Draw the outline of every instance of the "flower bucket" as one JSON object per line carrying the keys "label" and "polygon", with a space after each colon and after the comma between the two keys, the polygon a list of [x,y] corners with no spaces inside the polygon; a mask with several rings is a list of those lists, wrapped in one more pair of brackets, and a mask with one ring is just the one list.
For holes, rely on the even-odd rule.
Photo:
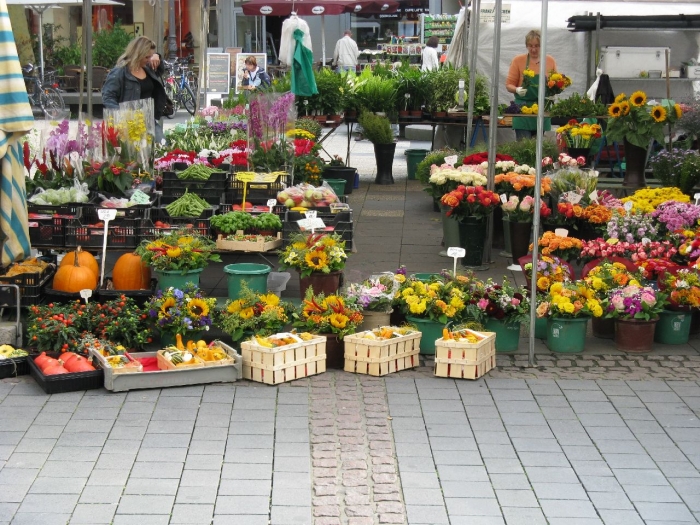
{"label": "flower bucket", "polygon": [[158,290],[164,291],[171,287],[182,290],[189,281],[199,287],[200,275],[203,269],[193,269],[195,270],[190,270],[183,274],[181,271],[161,270],[153,270],[158,280]]}
{"label": "flower bucket", "polygon": [[484,325],[487,332],[496,332],[496,339],[495,346],[497,352],[514,352],[518,350],[520,336],[521,322],[508,323],[503,320],[489,318]]}
{"label": "flower bucket", "polygon": [[445,214],[450,210],[450,207],[441,204],[440,207],[442,221],[444,246],[446,250],[451,247],[461,247],[460,236],[460,226],[458,221],[453,217],[449,217]]}
{"label": "flower bucket", "polygon": [[435,348],[435,340],[442,338],[442,331],[445,325],[435,321],[410,316],[406,316],[407,322],[415,325],[422,333],[420,344],[420,353],[424,355],[434,355],[436,351]]}
{"label": "flower bucket", "polygon": [[540,339],[547,339],[547,323],[548,319],[545,317],[540,318],[536,318],[535,325],[535,338]]}
{"label": "flower bucket", "polygon": [[[460,242],[460,246],[466,249],[466,254],[462,261],[463,266],[468,267],[480,267],[482,264],[483,252],[486,234],[486,227],[487,223],[485,218],[480,218],[469,216],[459,222]],[[511,237],[511,244],[513,239]]]}
{"label": "flower bucket", "polygon": [[592,330],[594,337],[598,338],[609,339],[613,339],[615,334],[615,323],[614,319],[610,318],[605,318],[602,317],[598,318],[592,318],[591,325],[592,323]]}
{"label": "flower bucket", "polygon": [[340,287],[340,283],[342,272],[340,271],[327,273],[320,272],[313,272],[307,277],[300,277],[300,297],[303,299],[309,286],[313,286],[313,293],[318,294],[323,293],[327,295],[336,293]]}
{"label": "flower bucket", "polygon": [[393,309],[390,309],[386,311],[380,311],[364,310],[362,313],[364,319],[357,331],[359,332],[363,331],[372,330],[379,327],[386,326],[391,326],[390,320]]}
{"label": "flower bucket", "polygon": [[588,317],[570,318],[548,317],[546,343],[548,348],[554,352],[565,353],[577,353],[584,352]]}
{"label": "flower bucket", "polygon": [[615,319],[615,341],[617,349],[623,351],[630,353],[647,353],[652,351],[656,326],[658,318],[647,321],[646,320],[628,319]]}
{"label": "flower bucket", "polygon": [[351,194],[353,189],[356,171],[356,168],[352,167],[332,166],[327,166],[323,171],[323,177],[325,181],[334,180],[342,180],[345,182],[344,187],[339,194],[336,190],[336,195]]}
{"label": "flower bucket", "polygon": [[345,360],[344,353],[344,342],[338,339],[337,333],[323,333],[317,335],[326,336],[326,368],[339,369],[344,369]]}
{"label": "flower bucket", "polygon": [[517,262],[519,258],[528,254],[532,228],[532,222],[511,222],[509,221],[510,243],[511,252],[514,262]]}
{"label": "flower bucket", "polygon": [[428,282],[434,277],[440,277],[441,279],[441,274],[437,273],[416,273],[412,275],[419,281],[424,282]]}
{"label": "flower bucket", "polygon": [[417,167],[420,162],[425,159],[430,150],[422,149],[406,149],[405,153],[407,157],[407,176],[408,180],[415,180],[416,178]]}
{"label": "flower bucket", "polygon": [[690,312],[663,310],[659,315],[659,320],[656,326],[654,337],[654,341],[659,343],[675,345],[687,343],[689,339],[692,316]]}
{"label": "flower bucket", "polygon": [[240,297],[242,286],[244,282],[252,292],[263,294],[267,292],[267,282],[271,267],[265,264],[249,263],[240,263],[236,264],[230,264],[224,267],[224,271],[228,276],[228,294],[229,298],[235,300]]}
{"label": "flower bucket", "polygon": [[625,164],[623,186],[627,188],[640,188],[645,186],[645,171],[647,150],[632,144],[625,139],[624,142],[625,160]]}
{"label": "flower bucket", "polygon": [[324,178],[324,182],[328,184],[332,188],[336,195],[341,196],[343,195],[345,190],[346,184],[345,180],[341,179]]}

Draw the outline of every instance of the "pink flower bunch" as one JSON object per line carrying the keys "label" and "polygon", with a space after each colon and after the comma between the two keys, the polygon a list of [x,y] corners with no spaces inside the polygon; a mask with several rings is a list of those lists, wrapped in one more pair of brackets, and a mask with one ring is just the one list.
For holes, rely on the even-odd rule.
{"label": "pink flower bunch", "polygon": [[690,203],[685,203],[674,201],[668,201],[659,205],[651,215],[658,221],[663,224],[669,232],[674,232],[678,230],[694,227],[700,217],[700,207]]}
{"label": "pink flower bunch", "polygon": [[218,116],[219,112],[219,108],[215,106],[208,106],[204,108],[203,108],[199,111],[200,115],[204,117],[214,117]]}
{"label": "pink flower bunch", "polygon": [[583,242],[583,246],[581,250],[581,259],[588,260],[596,258],[617,256],[631,259],[634,262],[642,261],[652,258],[658,258],[669,259],[677,253],[677,249],[668,241],[654,241],[647,243],[632,243],[624,241],[612,242],[605,241],[601,238]]}
{"label": "pink flower bunch", "polygon": [[607,309],[607,314],[612,317],[627,319],[643,319],[648,320],[655,317],[663,308],[666,298],[665,294],[656,292],[650,287],[642,287],[634,285],[631,285],[616,289],[610,293],[609,302]]}
{"label": "pink flower bunch", "polygon": [[575,167],[584,166],[586,163],[586,158],[582,156],[575,158],[571,157],[566,153],[560,153],[558,157],[558,163],[560,167]]}

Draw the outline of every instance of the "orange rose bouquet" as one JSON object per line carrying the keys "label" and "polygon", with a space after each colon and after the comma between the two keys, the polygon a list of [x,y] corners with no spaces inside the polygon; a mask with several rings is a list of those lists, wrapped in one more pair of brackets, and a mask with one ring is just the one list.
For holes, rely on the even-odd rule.
{"label": "orange rose bouquet", "polygon": [[[538,240],[538,245],[543,256],[555,256],[561,259],[569,261],[580,257],[583,245],[579,239],[572,237],[561,237],[552,232],[546,232]],[[532,244],[529,249],[532,250]]]}

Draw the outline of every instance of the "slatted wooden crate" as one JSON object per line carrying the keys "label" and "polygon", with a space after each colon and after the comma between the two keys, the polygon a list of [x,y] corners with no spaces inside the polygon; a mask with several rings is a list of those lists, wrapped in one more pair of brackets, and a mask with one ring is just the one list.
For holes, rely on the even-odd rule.
{"label": "slatted wooden crate", "polygon": [[310,340],[272,348],[264,347],[252,340],[241,342],[241,352],[243,360],[243,378],[255,381],[273,385],[322,373],[326,371],[326,336],[318,336]]}
{"label": "slatted wooden crate", "polygon": [[385,340],[375,340],[362,337],[365,332],[344,336],[345,350],[345,371],[376,376],[382,376],[402,370],[419,366],[419,357],[421,332],[417,331],[412,333]]}
{"label": "slatted wooden crate", "polygon": [[491,332],[475,332],[467,329],[461,332],[470,332],[484,338],[476,343],[470,343],[466,341],[445,340],[441,338],[436,341],[436,349],[434,371],[434,376],[467,379],[477,379],[495,367],[496,357],[495,346],[496,334]]}

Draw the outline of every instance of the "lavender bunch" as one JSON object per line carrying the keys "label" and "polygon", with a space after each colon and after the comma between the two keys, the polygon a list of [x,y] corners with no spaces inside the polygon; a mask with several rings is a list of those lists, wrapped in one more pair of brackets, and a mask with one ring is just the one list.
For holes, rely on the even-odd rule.
{"label": "lavender bunch", "polygon": [[607,223],[607,232],[608,238],[622,240],[630,243],[641,242],[643,238],[647,238],[653,241],[658,238],[658,228],[653,222],[651,215],[633,211],[628,213],[621,212],[614,210],[612,219]]}
{"label": "lavender bunch", "polygon": [[665,149],[658,152],[655,156],[650,159],[649,164],[653,172],[654,176],[662,182],[664,186],[677,187],[684,193],[691,194],[693,188],[700,180],[700,154],[696,151],[677,148],[672,148],[670,151]]}
{"label": "lavender bunch", "polygon": [[700,217],[700,207],[693,204],[674,201],[668,201],[658,206],[651,216],[664,226],[670,232],[694,227]]}

